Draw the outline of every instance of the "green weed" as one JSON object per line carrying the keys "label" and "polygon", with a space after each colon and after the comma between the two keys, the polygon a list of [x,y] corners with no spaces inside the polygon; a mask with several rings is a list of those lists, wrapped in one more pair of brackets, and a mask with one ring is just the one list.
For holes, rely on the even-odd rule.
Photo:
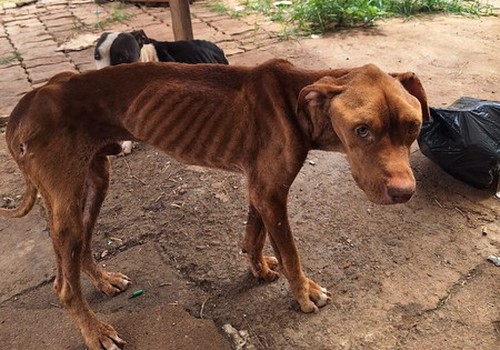
{"label": "green weed", "polygon": [[13,62],[21,59],[21,56],[17,53],[13,54],[0,57],[0,65],[7,65]]}
{"label": "green weed", "polygon": [[130,20],[133,16],[133,15],[124,11],[124,5],[120,3],[117,3],[108,17],[104,19],[100,20],[100,13],[97,9],[96,12],[97,22],[93,25],[97,28],[102,29],[107,25],[113,23],[119,22],[120,23],[124,23]]}
{"label": "green weed", "polygon": [[246,0],[241,3],[250,11],[255,11],[263,13],[279,23],[289,31],[291,27],[303,33],[314,33],[330,31],[340,28],[360,26],[372,26],[378,19],[397,16],[413,16],[423,13],[452,13],[466,15],[493,15],[493,6],[480,0],[296,0],[284,1],[262,0]]}
{"label": "green weed", "polygon": [[218,2],[214,3],[209,3],[208,2],[207,7],[211,10],[218,13],[230,16],[232,18],[238,18],[244,16],[244,15],[249,13],[249,11],[243,11],[243,8],[239,9],[232,9],[228,7],[227,6],[223,1]]}

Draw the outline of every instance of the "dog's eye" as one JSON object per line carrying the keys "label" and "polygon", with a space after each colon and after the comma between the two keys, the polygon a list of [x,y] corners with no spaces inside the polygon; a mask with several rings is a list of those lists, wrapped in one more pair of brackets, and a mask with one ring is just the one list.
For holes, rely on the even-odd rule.
{"label": "dog's eye", "polygon": [[100,60],[101,58],[101,56],[99,52],[97,50],[94,55],[94,59],[96,60]]}
{"label": "dog's eye", "polygon": [[367,137],[370,135],[370,131],[368,127],[365,125],[361,125],[355,128],[355,133],[362,138],[366,138]]}

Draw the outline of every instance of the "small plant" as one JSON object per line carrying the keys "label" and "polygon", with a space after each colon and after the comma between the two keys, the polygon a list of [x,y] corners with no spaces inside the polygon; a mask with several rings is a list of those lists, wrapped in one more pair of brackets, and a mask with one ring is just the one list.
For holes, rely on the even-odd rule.
{"label": "small plant", "polygon": [[284,1],[262,0],[247,0],[241,2],[249,11],[260,12],[279,22],[283,28],[293,27],[303,33],[325,32],[341,28],[357,26],[369,26],[374,24],[376,20],[387,17],[400,16],[412,16],[422,13],[437,13],[441,12],[470,15],[493,15],[493,6],[480,0],[298,0]]}
{"label": "small plant", "polygon": [[207,7],[212,11],[222,14],[228,15],[233,18],[243,17],[242,16],[248,13],[248,11],[244,11],[245,9],[244,7],[240,6],[238,6],[232,9],[227,7],[225,3],[223,2],[217,2],[215,3],[211,3],[207,4]]}
{"label": "small plant", "polygon": [[0,65],[5,65],[9,64],[14,61],[16,60],[16,59],[15,55],[10,55],[6,56],[0,57]]}
{"label": "small plant", "polygon": [[335,1],[317,0],[308,0],[294,3],[294,12],[291,18],[299,23],[299,28],[304,31],[323,32],[343,27],[366,26],[374,25],[375,20],[388,16],[382,5],[382,1],[364,0],[340,0]]}
{"label": "small plant", "polygon": [[492,15],[493,7],[491,4],[483,3],[478,0],[385,0],[384,2],[387,10],[397,15],[412,16],[421,13],[438,13],[442,12],[447,13],[481,15]]}
{"label": "small plant", "polygon": [[216,2],[218,3],[210,3],[208,6],[209,9],[215,12],[221,13],[222,14],[226,14],[230,12],[225,3],[221,2]]}
{"label": "small plant", "polygon": [[100,20],[100,12],[98,7],[95,13],[97,18],[97,22],[93,25],[97,28],[102,29],[108,24],[119,22],[124,23],[130,20],[133,16],[133,15],[124,11],[124,5],[118,2],[114,7],[112,11],[109,15],[109,17],[102,20]]}
{"label": "small plant", "polygon": [[21,59],[21,57],[16,51],[16,53],[9,55],[0,57],[0,65],[7,65],[13,62]]}

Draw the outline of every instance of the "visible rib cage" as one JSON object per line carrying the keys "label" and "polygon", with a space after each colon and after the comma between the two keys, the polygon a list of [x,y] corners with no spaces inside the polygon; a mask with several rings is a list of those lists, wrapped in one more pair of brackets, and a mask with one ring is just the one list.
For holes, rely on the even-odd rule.
{"label": "visible rib cage", "polygon": [[[244,134],[241,128],[233,128],[236,120],[241,123],[241,115],[236,119],[236,111],[232,111],[227,101],[231,96],[212,93],[208,95],[200,86],[198,94],[197,87],[193,87],[193,91],[176,91],[176,84],[167,84],[162,87],[154,86],[146,89],[135,99],[123,121],[124,125],[136,139],[146,142],[162,150],[179,160],[189,163],[221,168],[234,171],[241,170],[241,164],[238,164],[238,156],[242,149]],[[150,98],[154,90],[154,98]],[[237,95],[233,93],[233,97]]]}

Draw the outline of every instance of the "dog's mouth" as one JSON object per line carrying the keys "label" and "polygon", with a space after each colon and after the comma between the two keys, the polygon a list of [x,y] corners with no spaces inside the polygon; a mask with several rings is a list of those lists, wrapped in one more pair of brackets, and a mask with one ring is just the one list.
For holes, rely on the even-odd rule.
{"label": "dog's mouth", "polygon": [[413,196],[415,192],[415,181],[411,179],[406,180],[400,180],[384,181],[377,184],[374,183],[368,186],[364,186],[358,182],[358,184],[363,190],[370,201],[376,204],[385,205],[400,204],[408,202]]}
{"label": "dog's mouth", "polygon": [[411,199],[415,192],[415,182],[407,180],[408,181],[394,181],[386,183],[379,187],[377,198],[375,201],[368,195],[369,199],[376,203],[384,205],[399,204],[406,203]]}

